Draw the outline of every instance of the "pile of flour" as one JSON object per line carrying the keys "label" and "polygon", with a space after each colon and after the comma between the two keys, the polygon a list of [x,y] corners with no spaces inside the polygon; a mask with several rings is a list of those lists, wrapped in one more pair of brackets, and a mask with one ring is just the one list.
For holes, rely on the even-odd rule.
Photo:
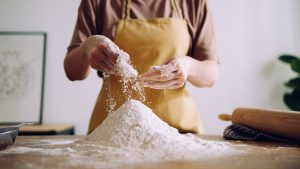
{"label": "pile of flour", "polygon": [[106,162],[121,163],[158,162],[156,161],[175,160],[207,160],[228,153],[228,147],[224,146],[224,144],[212,141],[205,141],[192,134],[180,134],[177,129],[170,126],[153,113],[151,109],[146,106],[139,101],[130,99],[114,112],[111,112],[101,125],[85,138],[77,142],[70,148],[74,151],[86,150],[87,151],[93,151],[98,148],[97,152],[91,156],[100,156],[101,160],[105,160]]}

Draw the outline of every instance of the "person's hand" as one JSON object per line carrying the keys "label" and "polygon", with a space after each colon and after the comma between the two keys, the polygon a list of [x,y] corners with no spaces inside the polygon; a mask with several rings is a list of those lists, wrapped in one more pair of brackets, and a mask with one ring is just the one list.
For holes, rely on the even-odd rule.
{"label": "person's hand", "polygon": [[82,46],[84,53],[87,58],[89,62],[90,66],[96,70],[103,72],[109,72],[113,70],[116,65],[118,57],[118,53],[116,52],[118,48],[112,41],[104,36],[100,35],[93,35],[86,40]]}
{"label": "person's hand", "polygon": [[189,72],[190,65],[189,61],[186,56],[178,56],[174,58],[173,58],[165,64],[164,64],[160,66],[152,66],[150,71],[140,75],[140,80],[145,88],[146,87],[147,87],[155,89],[176,89],[184,86],[185,83],[187,79]]}

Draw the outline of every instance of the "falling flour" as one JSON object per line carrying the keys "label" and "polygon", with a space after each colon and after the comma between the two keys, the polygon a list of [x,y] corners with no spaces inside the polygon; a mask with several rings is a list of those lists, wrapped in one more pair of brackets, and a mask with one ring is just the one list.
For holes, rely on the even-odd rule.
{"label": "falling flour", "polygon": [[[113,111],[118,107],[116,107],[117,103],[113,98],[111,85],[112,85],[109,80],[113,74],[118,75],[120,79],[119,79],[118,83],[121,84],[121,90],[123,94],[126,98],[126,100],[128,100],[132,98],[133,93],[135,93],[138,95],[138,99],[143,102],[147,101],[146,100],[146,97],[144,91],[144,89],[140,83],[138,79],[138,74],[131,64],[130,60],[124,61],[126,60],[121,60],[123,61],[118,61],[119,66],[117,65],[116,69],[112,72],[116,72],[114,73],[103,73],[103,76],[105,85],[104,85],[107,92],[108,97],[106,101],[107,112],[111,113]],[[118,73],[118,72],[122,72],[123,73]]]}
{"label": "falling flour", "polygon": [[122,94],[123,92],[125,97],[126,95],[126,100],[129,100],[132,96],[133,93],[137,93],[140,101],[146,101],[146,96],[145,98],[144,90],[138,79],[138,73],[137,71],[132,64],[130,58],[129,54],[121,49],[108,38],[104,36],[98,35],[98,39],[99,39],[107,44],[109,49],[113,52],[118,54],[118,56],[115,68],[111,71],[103,74],[104,81],[105,85],[105,90],[107,91],[108,97],[106,101],[107,112],[111,112],[115,110],[117,104],[115,100],[113,99],[111,85],[109,80],[112,76],[116,76],[120,77],[118,82],[122,87],[121,86]]}
{"label": "falling flour", "polygon": [[110,72],[108,73],[115,74],[116,74],[123,77],[127,77],[136,78],[138,75],[138,73],[134,68],[131,63],[130,59],[129,54],[120,49],[115,49],[115,53],[116,52],[118,53],[118,57],[116,63],[116,67]]}

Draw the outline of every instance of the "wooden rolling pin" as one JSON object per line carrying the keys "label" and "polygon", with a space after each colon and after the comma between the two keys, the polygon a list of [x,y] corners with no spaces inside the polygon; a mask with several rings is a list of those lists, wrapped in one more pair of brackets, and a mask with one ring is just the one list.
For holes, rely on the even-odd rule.
{"label": "wooden rolling pin", "polygon": [[239,124],[250,127],[268,133],[289,138],[295,139],[300,141],[300,112],[265,109],[243,108],[236,108],[231,115],[225,114],[220,114],[219,119],[226,121],[232,121],[233,124]]}

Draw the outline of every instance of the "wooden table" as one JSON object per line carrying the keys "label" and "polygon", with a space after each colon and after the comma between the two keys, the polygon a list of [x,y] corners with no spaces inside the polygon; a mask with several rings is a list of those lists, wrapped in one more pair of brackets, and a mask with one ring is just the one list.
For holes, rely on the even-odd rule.
{"label": "wooden table", "polygon": [[[187,169],[261,169],[300,169],[300,145],[286,144],[259,142],[251,142],[229,141],[225,141],[230,143],[234,147],[239,148],[246,152],[242,155],[222,157],[207,161],[182,161],[162,162],[153,164],[149,164],[123,165],[118,168],[127,169]],[[63,156],[58,156],[45,153],[44,155],[35,155],[27,152],[23,153],[5,153],[0,150],[0,169],[16,169],[20,168],[25,169],[38,169],[42,168],[47,169],[70,168],[74,169],[78,168],[82,169],[89,168],[84,165],[75,166],[61,165],[65,160],[69,160],[71,159]],[[44,146],[56,148],[62,145],[53,143],[61,142],[71,142],[79,139],[83,136],[19,136],[13,146],[40,148],[42,152]],[[201,136],[203,139],[224,142],[221,136]],[[39,142],[44,142],[44,144],[36,144]],[[76,162],[76,158],[70,158]]]}

